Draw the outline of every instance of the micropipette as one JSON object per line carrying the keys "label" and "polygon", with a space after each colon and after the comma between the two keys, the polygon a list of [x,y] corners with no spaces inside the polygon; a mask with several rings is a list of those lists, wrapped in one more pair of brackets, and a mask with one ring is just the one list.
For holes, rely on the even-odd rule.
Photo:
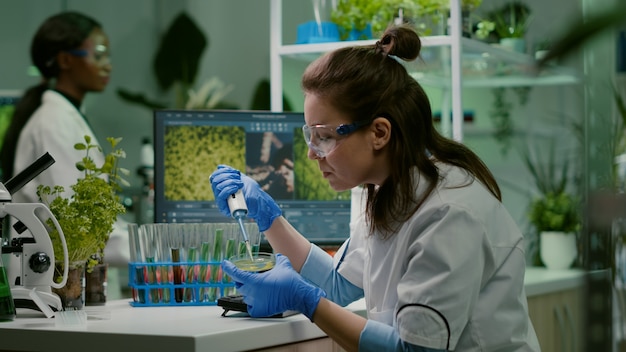
{"label": "micropipette", "polygon": [[249,240],[243,221],[246,216],[248,211],[243,194],[241,189],[235,193],[231,195],[228,199],[228,205],[231,212],[232,217],[237,221],[240,227],[243,238],[245,242],[246,249],[251,261],[254,261],[254,258],[252,254],[251,246]]}

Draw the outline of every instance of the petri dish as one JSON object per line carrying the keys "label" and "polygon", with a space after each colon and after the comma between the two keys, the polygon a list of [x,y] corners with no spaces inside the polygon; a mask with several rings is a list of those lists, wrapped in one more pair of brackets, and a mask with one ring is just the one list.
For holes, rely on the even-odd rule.
{"label": "petri dish", "polygon": [[241,270],[252,272],[262,272],[267,271],[273,268],[275,264],[276,259],[273,253],[258,252],[260,253],[253,253],[253,258],[251,259],[248,253],[244,253],[234,256],[229,259],[235,266]]}

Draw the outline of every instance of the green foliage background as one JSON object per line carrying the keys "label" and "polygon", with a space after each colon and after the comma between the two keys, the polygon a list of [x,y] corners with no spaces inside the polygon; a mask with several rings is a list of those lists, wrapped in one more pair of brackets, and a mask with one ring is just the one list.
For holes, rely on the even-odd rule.
{"label": "green foliage background", "polygon": [[[241,127],[213,126],[172,126],[166,128],[164,140],[166,153],[164,157],[165,170],[164,181],[164,191],[167,200],[186,200],[191,201],[214,200],[214,195],[209,181],[209,177],[219,164],[226,164],[241,170],[245,170],[245,129]],[[220,146],[219,150],[209,146]]]}

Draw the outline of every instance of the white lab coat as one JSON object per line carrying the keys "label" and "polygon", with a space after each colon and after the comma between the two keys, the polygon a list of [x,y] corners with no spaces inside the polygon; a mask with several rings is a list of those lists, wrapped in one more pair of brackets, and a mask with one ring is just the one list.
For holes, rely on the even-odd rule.
{"label": "white lab coat", "polygon": [[[33,114],[21,132],[18,140],[14,165],[14,175],[21,171],[47,152],[55,159],[54,163],[13,195],[13,203],[29,203],[40,202],[36,192],[38,185],[45,185],[52,186],[59,185],[65,188],[64,196],[68,197],[73,193],[70,187],[83,175],[76,167],[76,163],[84,157],[84,151],[74,149],[74,144],[84,141],[84,135],[90,135],[92,144],[99,144],[97,139],[87,122],[73,104],[56,91],[48,90],[42,95],[42,104]],[[105,260],[111,264],[126,267],[129,260],[129,254],[126,223],[120,218],[115,225],[109,241],[105,250]],[[97,165],[102,165],[105,157],[100,153],[89,153]]]}
{"label": "white lab coat", "polygon": [[[535,332],[529,319],[524,284],[525,260],[522,234],[502,204],[477,180],[466,187],[455,187],[472,181],[464,170],[438,163],[442,181],[416,214],[404,224],[398,233],[385,241],[376,236],[369,236],[362,213],[351,225],[351,237],[334,257],[337,262],[346,252],[338,271],[354,285],[363,288],[369,318],[395,327],[404,341],[427,347],[463,351],[540,351]],[[425,192],[427,182],[421,182],[417,193]]]}
{"label": "white lab coat", "polygon": [[[83,174],[74,166],[84,155],[84,151],[80,151],[73,148],[74,144],[84,141],[84,136],[89,135],[92,139],[92,143],[98,144],[98,140],[81,114],[65,97],[55,91],[49,90],[42,95],[42,104],[33,114],[21,132],[18,140],[14,165],[14,175],[31,164],[38,158],[48,151],[56,162],[13,195],[13,203],[30,203],[39,201],[36,192],[38,185],[45,185],[52,186],[59,185],[65,188],[67,197],[72,193],[70,185],[74,184]],[[104,157],[99,153],[90,153],[96,165],[101,165],[104,161]]]}

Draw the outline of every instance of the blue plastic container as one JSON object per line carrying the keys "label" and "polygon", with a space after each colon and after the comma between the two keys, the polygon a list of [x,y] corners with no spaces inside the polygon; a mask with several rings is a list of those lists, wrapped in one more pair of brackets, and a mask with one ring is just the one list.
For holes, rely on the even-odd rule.
{"label": "blue plastic container", "polygon": [[297,37],[296,44],[322,43],[327,42],[336,42],[340,40],[338,27],[335,23],[329,22],[322,22],[318,25],[317,21],[309,21],[297,26]]}

